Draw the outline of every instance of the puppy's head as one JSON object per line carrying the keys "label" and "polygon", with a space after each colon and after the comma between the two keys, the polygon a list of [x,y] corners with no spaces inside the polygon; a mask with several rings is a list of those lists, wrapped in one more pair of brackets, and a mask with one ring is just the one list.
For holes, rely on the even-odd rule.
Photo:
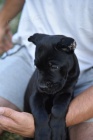
{"label": "puppy's head", "polygon": [[64,86],[67,80],[69,71],[71,71],[72,68],[74,64],[73,57],[73,53],[76,46],[75,40],[72,38],[61,35],[52,35],[38,34],[34,34],[34,35],[29,37],[28,40],[28,41],[33,42],[36,46],[35,57],[35,61],[34,61],[37,68],[38,75],[37,76],[38,85],[38,89],[41,93],[42,92],[49,94],[54,94],[60,91]]}

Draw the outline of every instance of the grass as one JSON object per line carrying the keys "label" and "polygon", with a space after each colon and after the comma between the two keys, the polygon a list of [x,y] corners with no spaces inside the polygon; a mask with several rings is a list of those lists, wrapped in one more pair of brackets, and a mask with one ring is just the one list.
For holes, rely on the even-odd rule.
{"label": "grass", "polygon": [[[5,132],[0,136],[0,140],[23,140],[23,138],[21,136],[7,132]],[[18,16],[13,19],[10,23],[10,27],[12,31],[13,35],[16,31],[18,26],[18,22],[20,17],[20,13]],[[0,9],[1,9],[5,0],[0,0]]]}
{"label": "grass", "polygon": [[23,140],[23,138],[21,136],[7,132],[5,132],[0,136],[0,140]]}

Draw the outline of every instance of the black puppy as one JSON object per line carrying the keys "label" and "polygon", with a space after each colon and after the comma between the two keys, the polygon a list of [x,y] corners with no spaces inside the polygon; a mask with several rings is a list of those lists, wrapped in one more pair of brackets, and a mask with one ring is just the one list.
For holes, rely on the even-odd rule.
{"label": "black puppy", "polygon": [[[68,37],[61,35],[54,35],[36,34],[32,35],[34,36],[29,37],[29,41],[34,43],[36,46],[35,59],[34,64],[35,62],[36,69],[29,83],[25,96],[25,104],[24,109],[25,111],[33,114],[35,121],[35,135],[34,140],[68,140],[67,134],[67,130],[65,122],[65,118],[68,108],[68,107],[73,95],[73,91],[79,75],[79,67],[77,59],[74,53],[74,50],[76,46],[76,44],[73,38]],[[24,139],[29,140],[29,138]]]}

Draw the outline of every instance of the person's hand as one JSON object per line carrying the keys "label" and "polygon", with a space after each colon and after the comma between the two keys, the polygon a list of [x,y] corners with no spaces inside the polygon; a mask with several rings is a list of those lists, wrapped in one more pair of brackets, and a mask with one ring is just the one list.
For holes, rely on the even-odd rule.
{"label": "person's hand", "polygon": [[28,113],[24,112],[18,112],[12,109],[4,107],[0,107],[0,128],[3,130],[10,132],[26,137],[34,137],[34,133],[35,129],[34,124],[34,119],[32,115]]}
{"label": "person's hand", "polygon": [[1,54],[13,47],[12,40],[12,34],[10,30],[9,26],[4,27],[0,25],[0,54]]}

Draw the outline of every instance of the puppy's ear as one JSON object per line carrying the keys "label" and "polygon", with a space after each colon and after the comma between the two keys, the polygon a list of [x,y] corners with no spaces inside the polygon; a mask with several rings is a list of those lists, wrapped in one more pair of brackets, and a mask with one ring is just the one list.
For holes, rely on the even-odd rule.
{"label": "puppy's ear", "polygon": [[74,52],[74,51],[76,47],[76,43],[74,39],[69,37],[64,37],[57,43],[56,48],[56,49],[60,51],[64,51],[69,53],[70,52]]}
{"label": "puppy's ear", "polygon": [[36,45],[45,35],[46,34],[41,34],[37,33],[33,35],[28,38],[28,41],[31,42],[32,42]]}

